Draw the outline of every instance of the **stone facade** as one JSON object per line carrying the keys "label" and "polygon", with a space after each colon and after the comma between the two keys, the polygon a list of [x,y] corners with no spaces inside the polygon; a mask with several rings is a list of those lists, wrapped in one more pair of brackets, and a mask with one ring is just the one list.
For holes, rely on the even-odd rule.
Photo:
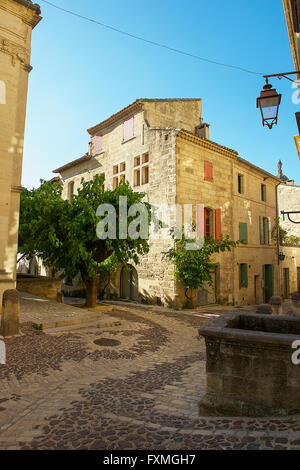
{"label": "stone facade", "polygon": [[[272,266],[272,295],[278,292],[277,252],[270,236],[276,217],[276,185],[280,182],[277,178],[239,157],[237,153],[208,139],[208,126],[202,123],[202,108],[200,99],[138,100],[103,122],[89,129],[91,140],[88,154],[57,169],[63,183],[63,198],[69,198],[70,190],[76,192],[82,178],[91,179],[96,174],[105,174],[105,187],[112,188],[118,173],[114,173],[114,167],[126,163],[125,178],[137,190],[146,193],[145,199],[152,204],[169,206],[189,204],[194,206],[201,205],[210,209],[212,230],[216,229],[215,214],[219,211],[219,224],[223,234],[234,240],[240,239],[240,222],[248,234],[247,244],[242,244],[235,250],[215,256],[215,262],[219,264],[214,273],[215,284],[209,293],[202,291],[196,293],[198,304],[213,303],[237,304],[260,303],[265,300],[264,265]],[[164,260],[162,254],[171,244],[171,238],[156,238],[152,235],[150,239],[150,252],[136,268],[138,281],[139,300],[147,301],[180,307],[185,303],[184,290],[173,280],[172,266]],[[136,156],[141,158],[148,154],[148,181],[136,187]],[[117,298],[122,294],[122,274],[118,271],[111,290]],[[268,221],[268,233],[264,244],[260,240],[260,218]],[[131,137],[124,141],[124,125],[132,116],[134,129]],[[241,285],[240,264],[247,270],[247,285]],[[212,172],[212,180],[207,182],[205,172],[207,161]],[[170,215],[170,224],[175,223],[175,212]],[[262,200],[262,184],[264,188],[264,200]]]}
{"label": "stone facade", "polygon": [[[293,246],[280,245],[280,252],[285,255],[285,259],[280,262],[280,292],[283,298],[290,298],[291,294],[299,289],[300,291],[300,214],[291,214],[289,219],[287,215],[282,216],[281,211],[300,211],[300,186],[295,185],[293,180],[290,180],[282,171],[282,162],[278,161],[278,176],[282,183],[277,187],[278,209],[278,217],[280,221],[280,227],[287,231],[287,236],[299,237],[298,243]],[[292,221],[297,222],[299,223],[293,223]]]}
{"label": "stone facade", "polygon": [[21,181],[23,145],[26,107],[28,76],[32,68],[30,64],[31,40],[31,32],[41,19],[39,6],[28,0],[1,0],[0,7],[0,140],[0,301],[4,291],[16,287],[16,265],[19,211],[19,200],[21,189]]}

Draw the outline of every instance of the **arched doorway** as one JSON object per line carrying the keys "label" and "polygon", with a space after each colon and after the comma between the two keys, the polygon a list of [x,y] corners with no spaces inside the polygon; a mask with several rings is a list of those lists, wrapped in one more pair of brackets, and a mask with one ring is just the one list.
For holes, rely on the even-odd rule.
{"label": "arched doorway", "polygon": [[138,300],[138,275],[136,270],[132,265],[127,265],[127,269],[123,268],[120,275],[120,298],[128,300]]}

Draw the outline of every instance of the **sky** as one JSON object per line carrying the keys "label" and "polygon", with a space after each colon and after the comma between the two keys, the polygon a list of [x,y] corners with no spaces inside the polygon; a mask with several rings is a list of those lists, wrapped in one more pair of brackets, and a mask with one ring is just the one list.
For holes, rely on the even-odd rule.
{"label": "sky", "polygon": [[[256,107],[256,100],[265,81],[261,76],[219,66],[175,53],[120,34],[58,10],[40,0],[43,19],[33,31],[31,63],[34,69],[29,76],[29,83],[22,184],[27,188],[37,187],[40,179],[49,179],[54,176],[52,170],[85,154],[88,148],[89,136],[86,129],[109,117],[138,98],[202,98],[203,120],[210,123],[210,140],[238,151],[241,157],[273,174],[277,174],[277,161],[282,159],[284,173],[300,185],[300,166],[293,138],[298,132],[294,113],[300,110],[300,105],[293,104],[292,96],[295,92],[290,81],[275,78],[270,81],[282,96],[278,124],[270,130],[262,125],[259,111]],[[51,0],[56,5],[149,40],[161,43],[211,60],[234,65],[262,74],[282,73],[294,70],[281,0],[185,0],[152,0],[148,2],[131,0]]]}

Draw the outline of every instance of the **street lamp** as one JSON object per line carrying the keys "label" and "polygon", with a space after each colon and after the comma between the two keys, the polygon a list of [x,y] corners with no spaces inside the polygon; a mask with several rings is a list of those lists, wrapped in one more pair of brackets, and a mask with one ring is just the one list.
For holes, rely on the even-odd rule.
{"label": "street lamp", "polygon": [[263,126],[267,125],[269,129],[272,129],[273,125],[277,123],[279,106],[281,102],[281,96],[283,95],[277,93],[276,89],[273,89],[271,84],[269,84],[268,79],[271,77],[276,77],[281,80],[283,78],[293,82],[295,81],[287,76],[290,75],[300,75],[300,71],[296,71],[294,72],[290,72],[278,74],[266,75],[262,76],[266,79],[266,83],[261,91],[260,95],[257,99],[257,108],[259,108],[261,112]]}
{"label": "street lamp", "polygon": [[284,261],[285,259],[285,254],[280,251],[278,255],[279,261]]}
{"label": "street lamp", "polygon": [[260,97],[257,98],[257,108],[260,108],[262,119],[263,126],[267,125],[269,129],[272,129],[273,125],[277,124],[279,107],[281,100],[282,95],[277,93],[276,89],[273,89],[271,84],[268,83],[268,79],[266,79],[266,83],[263,88],[260,94]]}

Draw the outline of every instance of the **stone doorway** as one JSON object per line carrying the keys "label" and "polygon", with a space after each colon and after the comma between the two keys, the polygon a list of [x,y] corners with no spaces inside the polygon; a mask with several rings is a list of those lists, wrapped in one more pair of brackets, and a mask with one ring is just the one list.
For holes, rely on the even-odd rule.
{"label": "stone doorway", "polygon": [[123,268],[120,275],[120,295],[121,299],[138,301],[138,275],[136,270],[132,265],[127,265],[127,269]]}

